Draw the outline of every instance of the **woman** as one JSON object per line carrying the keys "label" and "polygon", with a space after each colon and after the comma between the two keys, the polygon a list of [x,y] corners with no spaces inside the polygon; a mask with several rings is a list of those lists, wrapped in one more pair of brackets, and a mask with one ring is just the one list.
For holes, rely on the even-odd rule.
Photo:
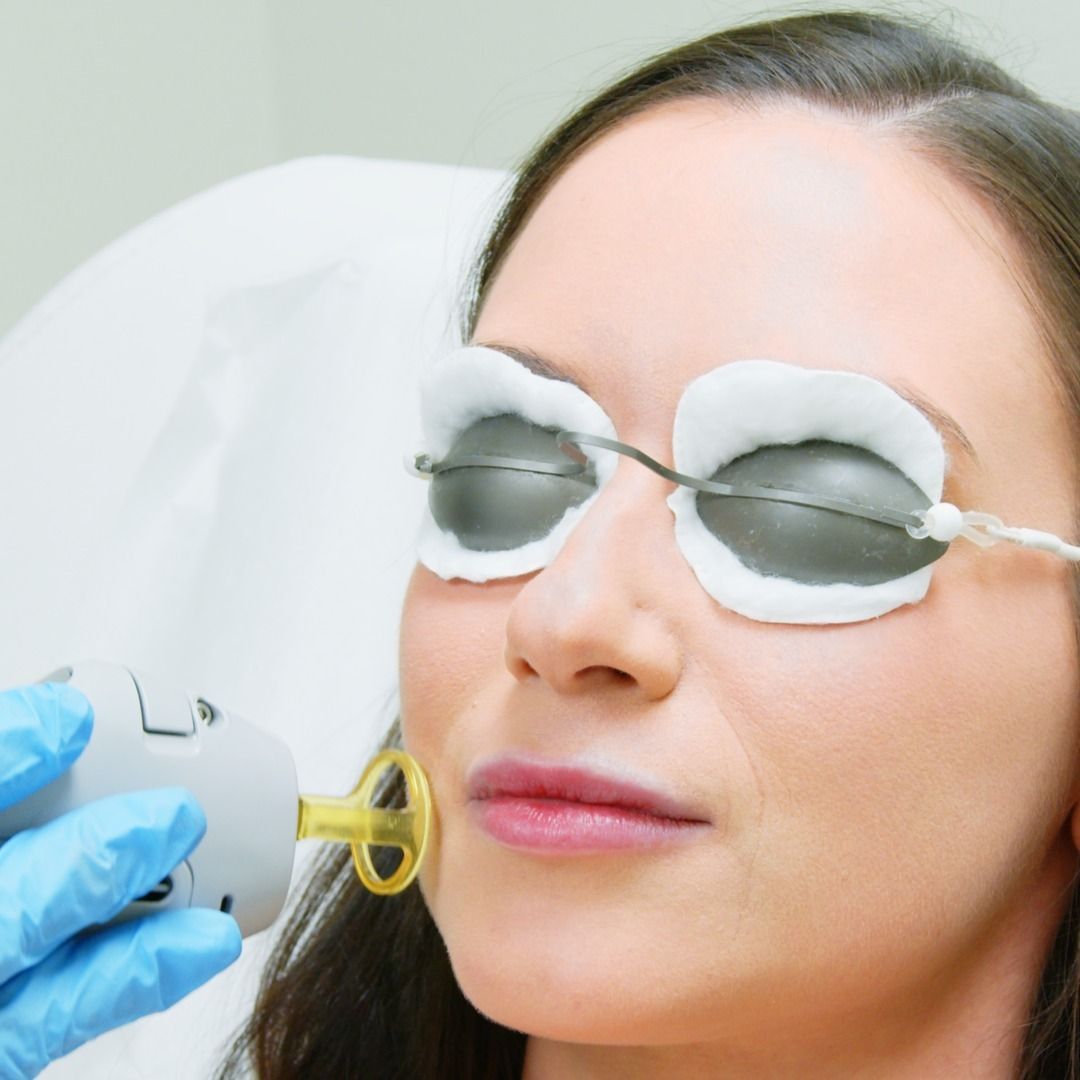
{"label": "woman", "polygon": [[[249,1051],[262,1076],[628,1077],[1080,1076],[1074,882],[1080,836],[1077,703],[1080,610],[1073,564],[1013,545],[952,544],[925,595],[874,617],[810,624],[742,613],[711,596],[677,540],[666,500],[675,485],[624,454],[601,494],[542,568],[464,580],[418,564],[406,598],[401,635],[401,730],[391,731],[428,769],[439,805],[439,839],[414,890],[387,901],[357,888],[347,854],[329,850],[266,971],[258,1006],[222,1074],[234,1074]],[[620,441],[670,468],[678,404],[695,380],[742,359],[769,359],[802,371],[855,373],[919,395],[945,435],[945,500],[1066,537],[1077,536],[1076,451],[1080,428],[1080,124],[987,63],[913,24],[858,13],[803,16],[707,36],[648,61],[581,107],[527,158],[471,277],[462,339],[533,369],[527,378],[574,382],[610,419]],[[677,799],[685,823],[647,847],[563,847],[486,815],[476,764],[502,754],[534,764],[597,764],[605,775],[629,775]]]}

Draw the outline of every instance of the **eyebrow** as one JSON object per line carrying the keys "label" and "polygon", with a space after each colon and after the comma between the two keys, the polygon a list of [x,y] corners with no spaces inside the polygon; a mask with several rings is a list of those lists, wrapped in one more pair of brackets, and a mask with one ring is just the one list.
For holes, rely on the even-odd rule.
{"label": "eyebrow", "polygon": [[[948,435],[969,457],[974,464],[981,465],[976,450],[960,424],[950,415],[913,388],[891,382],[877,376],[871,376],[886,385],[902,398],[923,413],[940,434]],[[554,362],[527,348],[499,342],[488,342],[474,341],[471,345],[488,347],[504,353],[535,374],[558,381],[567,382],[577,387],[587,394],[593,396],[584,384],[561,368]]]}

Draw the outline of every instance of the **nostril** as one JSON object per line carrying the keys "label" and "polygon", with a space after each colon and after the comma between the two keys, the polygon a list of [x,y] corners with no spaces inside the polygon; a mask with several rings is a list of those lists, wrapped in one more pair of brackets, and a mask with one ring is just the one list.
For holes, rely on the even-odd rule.
{"label": "nostril", "polygon": [[582,678],[588,678],[602,674],[608,677],[613,677],[620,681],[634,681],[634,677],[630,674],[624,671],[605,665],[593,665],[582,669],[578,672],[578,676]]}

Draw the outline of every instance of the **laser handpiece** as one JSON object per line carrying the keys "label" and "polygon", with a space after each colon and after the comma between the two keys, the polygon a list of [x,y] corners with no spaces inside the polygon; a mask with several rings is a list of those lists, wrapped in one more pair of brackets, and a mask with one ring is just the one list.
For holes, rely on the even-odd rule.
{"label": "laser handpiece", "polygon": [[[421,866],[433,825],[433,805],[428,781],[416,760],[400,749],[383,750],[370,761],[354,791],[344,798],[299,795],[294,758],[283,741],[201,697],[116,664],[87,660],[58,670],[40,681],[68,682],[86,695],[94,708],[94,730],[81,755],[65,773],[0,814],[0,840],[42,824],[88,802],[118,792],[179,785],[192,791],[207,816],[207,832],[193,851],[150,893],[124,908],[111,922],[172,908],[201,906],[230,911],[245,937],[268,927],[283,909],[292,873],[296,840],[308,838],[349,843],[360,880],[369,890],[386,896],[409,886]],[[402,770],[408,803],[398,810],[373,806],[389,769]],[[391,846],[401,850],[402,859],[390,877],[381,877],[372,860],[371,847]]]}

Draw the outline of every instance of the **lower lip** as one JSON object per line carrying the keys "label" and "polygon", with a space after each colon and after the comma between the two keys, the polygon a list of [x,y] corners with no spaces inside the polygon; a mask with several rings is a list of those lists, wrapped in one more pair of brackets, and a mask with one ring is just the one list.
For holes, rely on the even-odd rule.
{"label": "lower lip", "polygon": [[612,850],[647,849],[690,840],[697,836],[708,823],[667,818],[619,806],[525,797],[497,796],[470,802],[473,819],[484,832],[505,846],[537,852],[545,851],[563,854],[583,854]]}

